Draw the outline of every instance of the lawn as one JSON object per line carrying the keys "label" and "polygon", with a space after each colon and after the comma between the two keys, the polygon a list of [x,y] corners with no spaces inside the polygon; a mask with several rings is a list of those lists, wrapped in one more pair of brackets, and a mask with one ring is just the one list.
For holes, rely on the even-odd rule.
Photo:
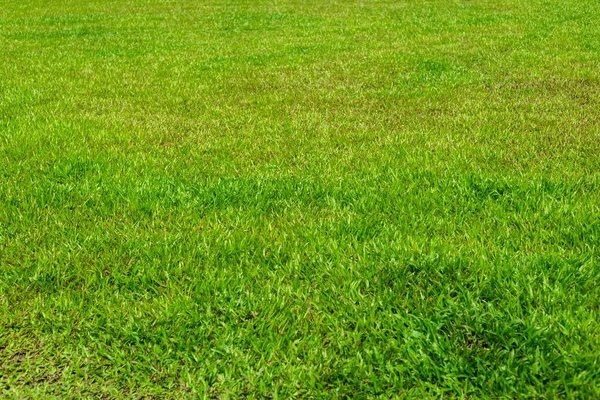
{"label": "lawn", "polygon": [[201,0],[0,0],[0,396],[7,398],[374,398],[464,397],[469,398],[588,398],[600,396],[600,5],[597,0]]}

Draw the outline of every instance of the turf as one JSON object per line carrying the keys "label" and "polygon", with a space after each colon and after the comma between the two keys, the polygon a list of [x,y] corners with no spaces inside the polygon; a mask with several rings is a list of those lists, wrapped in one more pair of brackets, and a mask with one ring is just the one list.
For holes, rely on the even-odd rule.
{"label": "turf", "polygon": [[588,398],[600,396],[600,3],[596,0],[400,0],[396,1],[190,0],[66,1],[0,0],[0,396],[11,398],[162,398],[322,398],[349,397]]}

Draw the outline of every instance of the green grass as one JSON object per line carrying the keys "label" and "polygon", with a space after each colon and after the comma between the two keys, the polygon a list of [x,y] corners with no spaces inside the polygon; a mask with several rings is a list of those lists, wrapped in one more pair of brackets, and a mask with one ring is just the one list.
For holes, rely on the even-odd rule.
{"label": "green grass", "polygon": [[0,396],[11,398],[271,397],[278,398],[464,397],[475,398],[588,398],[600,396],[600,5],[597,0],[409,0],[387,1],[202,0],[126,1],[0,0]]}

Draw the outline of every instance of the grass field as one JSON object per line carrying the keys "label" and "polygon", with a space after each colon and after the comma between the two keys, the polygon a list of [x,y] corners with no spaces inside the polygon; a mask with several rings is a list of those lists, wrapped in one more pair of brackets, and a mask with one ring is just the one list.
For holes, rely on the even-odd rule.
{"label": "grass field", "polygon": [[0,0],[0,397],[13,398],[271,397],[276,398],[466,397],[471,398],[588,398],[600,396],[600,3],[596,0],[400,0],[396,1],[190,0],[66,1]]}

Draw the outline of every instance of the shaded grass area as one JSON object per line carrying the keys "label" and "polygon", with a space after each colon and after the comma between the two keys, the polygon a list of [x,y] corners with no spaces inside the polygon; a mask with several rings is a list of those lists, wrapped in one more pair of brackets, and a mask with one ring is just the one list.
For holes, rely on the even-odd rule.
{"label": "shaded grass area", "polygon": [[592,397],[600,395],[598,321],[600,258],[600,151],[600,5],[592,1],[376,1],[372,2],[218,1],[180,1],[0,2],[0,386],[5,397],[344,397]]}

